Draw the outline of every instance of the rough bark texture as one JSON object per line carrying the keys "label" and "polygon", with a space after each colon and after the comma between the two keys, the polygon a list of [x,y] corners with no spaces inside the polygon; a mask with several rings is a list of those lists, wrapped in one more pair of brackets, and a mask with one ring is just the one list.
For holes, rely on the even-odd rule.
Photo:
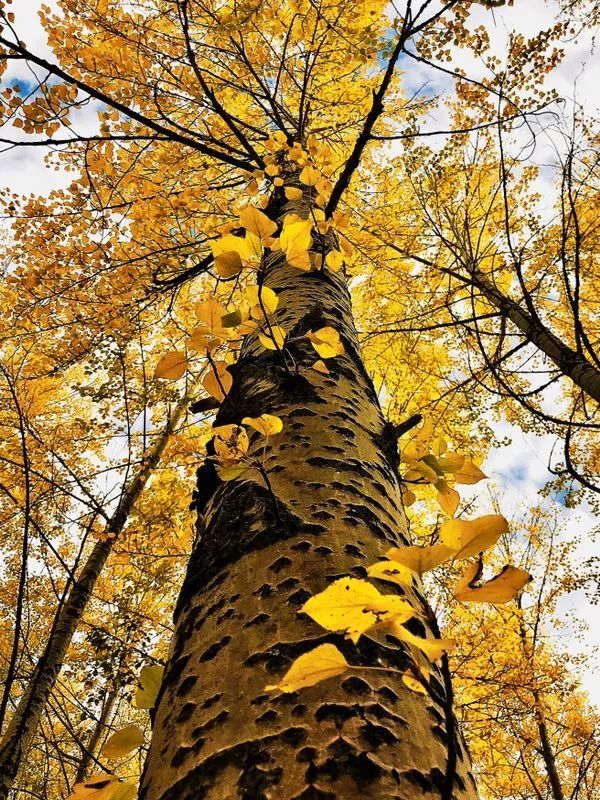
{"label": "rough bark texture", "polygon": [[[437,670],[431,684],[438,701],[410,691],[396,675],[377,670],[350,673],[292,694],[266,693],[264,685],[277,682],[296,657],[321,643],[333,641],[353,664],[405,669],[409,657],[400,642],[382,633],[376,641],[364,636],[356,647],[337,634],[329,634],[297,610],[311,595],[324,589],[334,579],[347,575],[366,577],[366,567],[404,539],[405,523],[399,492],[397,445],[360,359],[347,286],[341,274],[301,271],[286,266],[279,255],[267,264],[264,283],[279,293],[282,310],[278,319],[292,339],[328,324],[340,331],[347,353],[328,362],[330,375],[306,369],[317,357],[305,337],[288,346],[301,374],[285,371],[280,354],[264,350],[253,335],[246,338],[240,360],[232,369],[235,384],[217,416],[217,425],[268,412],[282,417],[285,430],[270,441],[264,461],[270,487],[259,476],[221,483],[209,461],[199,470],[196,503],[199,514],[199,536],[176,610],[176,633],[155,716],[153,737],[141,788],[143,800],[223,800],[227,798],[322,800],[337,798],[475,798],[476,792],[462,738],[447,738],[444,681]],[[456,754],[457,770],[450,787],[446,774],[448,752]],[[251,436],[251,454],[260,459],[265,438]],[[417,586],[411,593],[417,608],[424,602]],[[413,631],[423,633],[423,625],[415,619]],[[381,591],[394,591],[390,584],[378,584]]]}
{"label": "rough bark texture", "polygon": [[[96,542],[80,573],[73,582],[67,597],[57,611],[47,644],[33,671],[27,687],[18,702],[0,743],[0,800],[7,798],[16,778],[21,764],[31,748],[43,714],[77,627],[82,617],[95,585],[115,542],[115,538],[105,538]],[[106,533],[118,535],[123,529],[135,504],[164,451],[169,439],[185,412],[189,401],[185,398],[177,404],[171,415],[164,431],[159,435],[138,472],[126,489],[114,514],[106,526]]]}

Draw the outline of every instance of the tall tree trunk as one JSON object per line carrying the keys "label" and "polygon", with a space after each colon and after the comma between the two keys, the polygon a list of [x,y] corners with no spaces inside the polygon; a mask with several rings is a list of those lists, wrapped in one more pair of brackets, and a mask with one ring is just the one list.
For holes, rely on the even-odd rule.
{"label": "tall tree trunk", "polygon": [[[276,414],[284,421],[283,432],[269,441],[264,460],[267,482],[258,475],[220,483],[210,461],[199,469],[196,503],[199,511],[198,537],[178,603],[172,651],[156,708],[153,737],[140,789],[143,800],[219,800],[227,798],[325,800],[329,798],[475,798],[477,794],[464,745],[448,707],[443,678],[436,667],[430,684],[437,699],[410,691],[396,674],[380,668],[406,669],[410,656],[393,636],[362,637],[357,646],[323,630],[297,609],[339,576],[366,577],[365,567],[377,561],[389,547],[405,541],[406,524],[400,497],[397,447],[392,427],[383,418],[374,389],[361,360],[347,286],[341,272],[303,272],[287,266],[280,254],[271,254],[265,266],[264,283],[279,293],[281,312],[278,322],[288,331],[289,350],[297,368],[286,370],[280,353],[264,350],[254,333],[246,337],[238,363],[231,369],[235,383],[218,414],[216,424],[239,423],[245,415]],[[265,685],[277,682],[297,656],[324,642],[335,642],[351,663],[378,668],[346,674],[292,694],[265,692]],[[304,333],[329,325],[340,333],[347,353],[328,362],[328,376],[309,368],[317,357]],[[261,460],[265,439],[252,435],[250,454]],[[424,599],[417,585],[410,593],[417,608],[424,608]],[[414,631],[424,633],[424,626],[414,618]],[[381,591],[393,591],[389,584],[380,584]]]}
{"label": "tall tree trunk", "polygon": [[99,540],[94,546],[80,573],[73,582],[67,597],[57,611],[46,646],[34,669],[29,682],[17,705],[0,743],[0,800],[7,798],[15,780],[21,764],[31,748],[49,697],[52,691],[75,632],[84,612],[98,578],[111,551],[117,536],[121,533],[137,500],[158,463],[170,438],[186,411],[189,400],[186,396],[173,409],[164,430],[160,433],[136,474],[128,485],[114,514],[106,526],[106,533],[116,535]]}

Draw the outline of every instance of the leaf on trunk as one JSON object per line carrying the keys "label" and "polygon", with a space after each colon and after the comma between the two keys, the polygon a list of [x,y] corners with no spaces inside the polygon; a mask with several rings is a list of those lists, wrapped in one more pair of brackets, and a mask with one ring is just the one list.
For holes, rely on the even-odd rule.
{"label": "leaf on trunk", "polygon": [[265,244],[275,232],[277,228],[277,224],[271,220],[263,212],[251,205],[247,205],[242,211],[239,218],[240,225],[246,229],[250,233],[254,234]]}
{"label": "leaf on trunk", "polygon": [[344,353],[344,346],[337,331],[331,327],[327,326],[315,331],[309,331],[307,335],[315,350],[322,359],[332,358],[336,356]]}
{"label": "leaf on trunk", "polygon": [[427,690],[423,683],[417,679],[409,672],[405,672],[402,676],[402,681],[411,691],[425,695],[428,694]]}
{"label": "leaf on trunk", "polygon": [[312,686],[331,677],[343,674],[347,670],[349,665],[341,652],[333,644],[324,644],[298,657],[278,684],[269,685],[264,688],[268,691],[278,690],[284,692],[294,692],[301,688]]}
{"label": "leaf on trunk", "polygon": [[415,615],[415,611],[407,600],[396,595],[383,595],[368,581],[352,578],[343,578],[334,582],[323,591],[309,599],[301,609],[325,629],[332,631],[343,631],[355,644],[362,634],[377,625],[387,624],[393,621],[403,622]]}
{"label": "leaf on trunk", "polygon": [[224,466],[229,466],[233,463],[240,461],[246,455],[249,445],[249,440],[246,430],[242,426],[235,424],[228,424],[213,428],[214,433],[213,446],[217,457],[220,463]]}
{"label": "leaf on trunk", "polygon": [[411,633],[404,625],[393,623],[390,629],[391,634],[400,640],[421,650],[427,657],[430,661],[435,662],[446,652],[454,646],[454,641],[450,639],[442,639],[428,638],[417,636]]}
{"label": "leaf on trunk", "polygon": [[246,417],[242,418],[242,424],[247,425],[258,431],[260,433],[265,436],[275,435],[281,432],[283,428],[283,422],[279,417],[265,413],[256,418]]}
{"label": "leaf on trunk", "polygon": [[162,680],[164,672],[164,667],[156,665],[147,665],[142,668],[139,678],[139,687],[135,693],[134,704],[137,708],[148,709],[152,708],[155,704]]}
{"label": "leaf on trunk", "polygon": [[259,339],[261,343],[266,349],[273,350],[282,349],[284,345],[286,336],[286,331],[281,326],[273,325],[266,330],[259,332]]}
{"label": "leaf on trunk", "polygon": [[415,573],[407,567],[390,559],[385,561],[380,561],[368,567],[367,570],[369,577],[386,581],[403,586],[411,586]]}

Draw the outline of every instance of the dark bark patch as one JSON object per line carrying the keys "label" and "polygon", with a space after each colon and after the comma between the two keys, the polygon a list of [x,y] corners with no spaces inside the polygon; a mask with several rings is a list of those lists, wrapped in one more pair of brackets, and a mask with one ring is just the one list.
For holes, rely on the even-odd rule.
{"label": "dark bark patch", "polygon": [[215,658],[220,651],[226,646],[228,645],[232,637],[226,634],[219,642],[214,643],[200,656],[199,661],[201,663],[209,661]]}

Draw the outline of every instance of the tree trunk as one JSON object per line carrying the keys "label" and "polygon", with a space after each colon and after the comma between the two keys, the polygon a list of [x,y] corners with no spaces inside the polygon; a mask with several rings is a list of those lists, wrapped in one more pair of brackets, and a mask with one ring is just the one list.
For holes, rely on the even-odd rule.
{"label": "tree trunk", "polygon": [[[265,266],[264,283],[280,295],[278,321],[288,333],[289,372],[280,353],[264,350],[254,333],[246,337],[238,363],[231,369],[235,383],[218,414],[216,424],[240,423],[243,417],[271,413],[283,419],[283,432],[269,440],[264,459],[267,481],[256,475],[220,483],[209,460],[198,470],[198,537],[177,606],[172,651],[155,712],[153,737],[142,781],[142,800],[268,800],[322,800],[338,798],[475,798],[477,794],[464,745],[447,705],[443,678],[436,666],[430,685],[437,699],[410,691],[397,675],[380,668],[406,669],[410,655],[392,636],[362,637],[356,647],[337,634],[327,633],[297,609],[339,576],[367,577],[365,567],[377,561],[389,547],[405,542],[406,523],[400,499],[397,446],[392,427],[384,421],[375,392],[360,357],[347,286],[341,273],[300,271],[285,265],[281,254],[271,254]],[[379,668],[348,673],[292,694],[265,692],[265,685],[276,683],[299,655],[324,642],[335,642],[352,664]],[[303,334],[329,324],[340,333],[347,353],[328,361],[328,376],[309,368],[318,357]],[[265,439],[257,434],[251,437],[250,454],[261,460]],[[425,602],[417,585],[409,594],[419,609]],[[424,633],[424,625],[414,618],[414,633]],[[390,584],[379,584],[380,591],[394,591]]]}
{"label": "tree trunk", "polygon": [[86,746],[82,748],[82,756],[77,771],[75,779],[75,783],[83,782],[87,776],[92,762],[95,758],[99,742],[102,735],[105,731],[113,708],[117,697],[117,689],[113,687],[105,695],[100,714],[92,731]]}
{"label": "tree trunk", "polygon": [[75,632],[84,612],[98,578],[111,551],[117,536],[121,533],[137,500],[157,464],[172,434],[185,412],[189,401],[187,397],[179,402],[172,412],[164,431],[159,435],[136,475],[126,489],[114,514],[106,526],[106,533],[115,535],[97,541],[79,575],[73,582],[68,595],[57,611],[46,646],[34,669],[29,682],[17,705],[0,743],[0,800],[7,798],[15,780],[21,764],[31,748],[49,697],[52,691]]}

